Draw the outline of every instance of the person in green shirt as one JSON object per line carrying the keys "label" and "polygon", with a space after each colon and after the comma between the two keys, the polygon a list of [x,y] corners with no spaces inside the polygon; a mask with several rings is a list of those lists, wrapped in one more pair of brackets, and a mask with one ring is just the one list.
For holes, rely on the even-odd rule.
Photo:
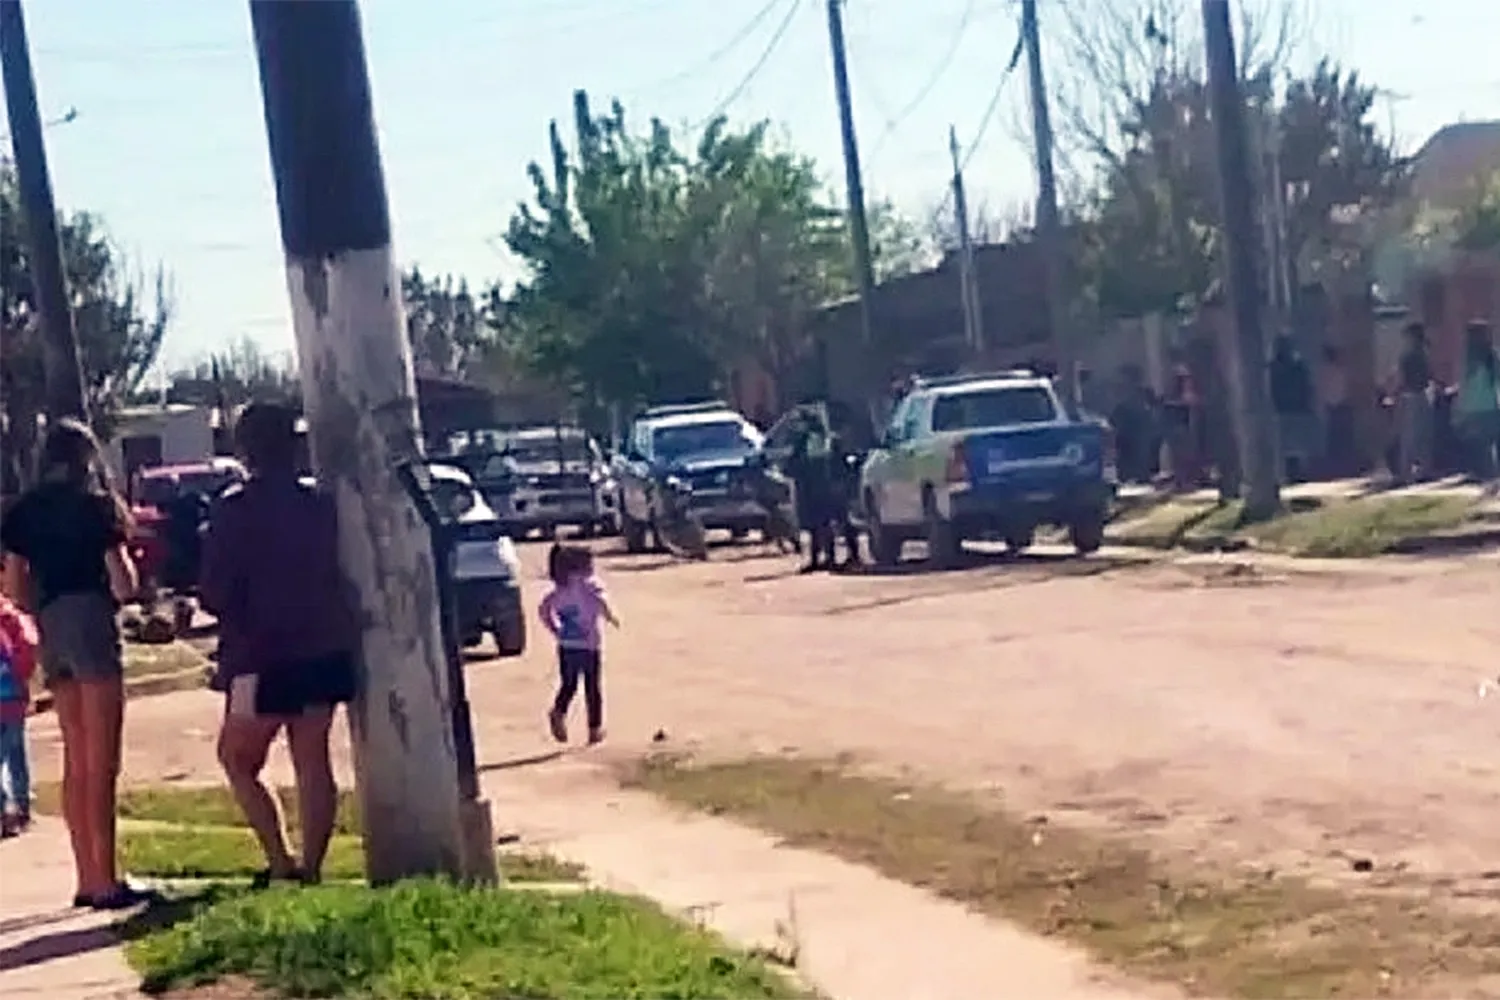
{"label": "person in green shirt", "polygon": [[1490,325],[1481,319],[1467,323],[1465,334],[1465,351],[1463,372],[1454,404],[1458,430],[1466,447],[1470,474],[1481,482],[1495,478],[1497,467],[1496,445],[1500,442],[1500,366],[1497,361]]}

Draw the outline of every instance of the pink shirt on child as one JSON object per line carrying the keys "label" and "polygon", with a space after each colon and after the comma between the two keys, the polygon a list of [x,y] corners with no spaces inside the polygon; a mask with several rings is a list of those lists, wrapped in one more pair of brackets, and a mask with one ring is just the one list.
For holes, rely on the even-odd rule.
{"label": "pink shirt on child", "polygon": [[539,612],[543,624],[555,637],[561,648],[600,650],[602,642],[601,622],[608,617],[608,603],[601,584],[594,577],[579,577],[555,587],[540,603]]}

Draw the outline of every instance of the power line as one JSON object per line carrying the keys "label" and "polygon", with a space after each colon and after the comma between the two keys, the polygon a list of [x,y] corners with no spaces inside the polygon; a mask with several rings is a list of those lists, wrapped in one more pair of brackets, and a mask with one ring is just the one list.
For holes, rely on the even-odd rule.
{"label": "power line", "polygon": [[1024,53],[1024,37],[1019,35],[1008,64],[997,85],[982,116],[977,132],[960,164],[960,171],[965,169],[981,145],[989,125],[993,120],[1008,81],[1016,69]]}
{"label": "power line", "polygon": [[727,108],[739,98],[765,67],[787,33],[795,15],[801,7],[802,0],[792,0],[785,15],[760,55],[737,85],[720,101],[712,112],[692,127],[691,131],[697,131],[721,116]]}
{"label": "power line", "polygon": [[927,79],[912,98],[892,117],[888,119],[884,130],[876,142],[871,154],[874,157],[904,122],[927,98],[949,69],[961,45],[976,10],[977,0],[967,0],[957,27],[943,56]]}
{"label": "power line", "polygon": [[663,88],[688,79],[715,65],[745,42],[749,37],[775,9],[782,0],[769,0],[732,35],[730,39],[703,59],[687,69],[683,70],[652,85],[651,90]]}
{"label": "power line", "polygon": [[[982,144],[989,125],[994,118],[1008,81],[1016,70],[1025,51],[1025,39],[1023,34],[1019,34],[1009,61],[988,102],[975,135],[964,154],[957,168],[957,173],[963,173]],[[953,196],[953,188],[950,184],[938,211],[945,210]]]}

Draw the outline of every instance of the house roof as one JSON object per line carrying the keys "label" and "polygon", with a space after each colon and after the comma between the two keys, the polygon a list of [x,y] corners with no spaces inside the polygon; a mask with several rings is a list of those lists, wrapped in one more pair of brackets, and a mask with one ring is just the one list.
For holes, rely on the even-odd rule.
{"label": "house roof", "polygon": [[1412,195],[1420,201],[1446,208],[1458,208],[1468,199],[1475,184],[1500,170],[1500,121],[1454,123],[1440,129],[1430,137],[1413,159]]}

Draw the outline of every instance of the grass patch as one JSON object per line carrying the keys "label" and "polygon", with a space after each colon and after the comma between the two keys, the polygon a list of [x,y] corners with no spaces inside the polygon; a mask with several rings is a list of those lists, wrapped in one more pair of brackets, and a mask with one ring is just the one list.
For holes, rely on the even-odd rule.
{"label": "grass patch", "polygon": [[[138,786],[122,788],[116,813],[121,819],[182,826],[226,827],[245,827],[243,815],[228,789],[220,786]],[[356,796],[352,790],[341,788],[334,835],[358,836],[362,830]],[[33,809],[39,814],[60,815],[60,785],[56,782],[42,782],[33,788]],[[296,828],[299,814],[295,790],[289,787],[275,789],[289,827]]]}
{"label": "grass patch", "polygon": [[811,996],[762,962],[731,950],[714,935],[681,924],[647,901],[600,892],[557,894],[467,888],[418,879],[382,890],[330,885],[313,891],[290,889],[224,898],[211,902],[172,927],[146,933],[127,945],[127,957],[143,978],[143,989],[152,993],[240,978],[282,997],[359,997],[377,1000],[475,1000],[494,998],[577,1000],[685,998],[790,998]]}
{"label": "grass patch", "polygon": [[210,662],[202,653],[185,642],[176,641],[165,644],[145,644],[127,641],[123,646],[123,662],[126,679],[139,677],[158,676],[185,672],[196,669],[206,673],[211,666]]}
{"label": "grass patch", "polygon": [[1329,503],[1305,512],[1293,513],[1245,530],[1258,545],[1297,556],[1332,558],[1355,558],[1385,554],[1416,538],[1455,531],[1463,527],[1475,514],[1476,502],[1468,497],[1434,494],[1363,497]]}
{"label": "grass patch", "polygon": [[1128,845],[1011,814],[967,795],[846,772],[837,765],[776,757],[716,765],[653,757],[633,768],[622,780],[685,806],[746,821],[798,846],[828,852],[1045,934],[1067,939],[1131,974],[1179,984],[1200,995],[1237,998],[1350,997],[1457,995],[1452,984],[1500,973],[1500,922],[1454,914],[1430,902],[1385,894],[1352,894],[1277,875],[1228,877],[1214,872],[1183,873]]}
{"label": "grass patch", "polygon": [[1183,548],[1200,550],[1246,546],[1292,556],[1323,558],[1368,558],[1399,550],[1421,538],[1457,532],[1473,521],[1477,503],[1468,497],[1426,493],[1360,497],[1320,501],[1309,498],[1287,498],[1284,511],[1270,521],[1254,524],[1243,523],[1243,504],[1192,500],[1168,501],[1139,516],[1124,520],[1111,527],[1110,539],[1120,544],[1166,549]]}
{"label": "grass patch", "polygon": [[[251,831],[242,827],[125,826],[120,832],[120,858],[122,866],[133,874],[164,879],[248,879],[264,867],[264,857]],[[581,882],[584,868],[544,854],[528,852],[501,852],[497,857],[502,878],[516,882]],[[324,878],[333,882],[364,879],[364,858],[360,838],[341,834],[332,839],[324,868]]]}

